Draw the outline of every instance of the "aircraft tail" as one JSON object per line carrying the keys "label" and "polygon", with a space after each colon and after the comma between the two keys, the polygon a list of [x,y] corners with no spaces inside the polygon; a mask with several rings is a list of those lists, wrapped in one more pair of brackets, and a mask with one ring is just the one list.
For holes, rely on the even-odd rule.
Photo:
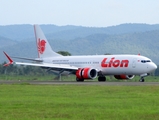
{"label": "aircraft tail", "polygon": [[53,51],[49,43],[44,34],[39,25],[34,25],[34,29],[36,41],[37,46],[38,56],[40,58],[52,57],[61,56],[61,55]]}

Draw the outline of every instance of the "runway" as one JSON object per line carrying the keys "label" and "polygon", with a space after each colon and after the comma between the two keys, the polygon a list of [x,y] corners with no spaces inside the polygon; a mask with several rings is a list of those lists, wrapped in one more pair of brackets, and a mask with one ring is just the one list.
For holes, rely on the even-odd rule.
{"label": "runway", "polygon": [[72,81],[33,81],[27,80],[29,81],[22,81],[6,80],[4,81],[0,81],[0,84],[24,84],[39,85],[98,85],[113,86],[140,86],[151,85],[158,86],[159,84],[159,82],[130,82],[126,81],[118,82],[105,82],[89,81],[80,82]]}

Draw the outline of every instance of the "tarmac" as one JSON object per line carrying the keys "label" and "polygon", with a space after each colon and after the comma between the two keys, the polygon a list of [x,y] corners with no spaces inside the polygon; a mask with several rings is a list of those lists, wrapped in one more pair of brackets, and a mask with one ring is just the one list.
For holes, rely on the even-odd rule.
{"label": "tarmac", "polygon": [[25,80],[27,81],[21,80],[23,81],[19,80],[18,81],[12,80],[2,80],[1,79],[0,84],[25,84],[40,85],[98,85],[113,86],[144,86],[148,85],[146,86],[150,85],[157,86],[159,85],[159,82],[133,82],[129,81],[113,82],[105,82],[89,81],[80,82],[72,81],[39,81]]}

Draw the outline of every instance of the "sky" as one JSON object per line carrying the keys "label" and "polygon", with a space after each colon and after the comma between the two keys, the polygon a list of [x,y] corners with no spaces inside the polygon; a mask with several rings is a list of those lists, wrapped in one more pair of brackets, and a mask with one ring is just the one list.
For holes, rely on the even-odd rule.
{"label": "sky", "polygon": [[52,24],[60,26],[69,25],[83,26],[92,27],[105,27],[117,25],[127,23],[134,23],[159,24],[159,0],[0,0],[0,25],[26,24]]}

